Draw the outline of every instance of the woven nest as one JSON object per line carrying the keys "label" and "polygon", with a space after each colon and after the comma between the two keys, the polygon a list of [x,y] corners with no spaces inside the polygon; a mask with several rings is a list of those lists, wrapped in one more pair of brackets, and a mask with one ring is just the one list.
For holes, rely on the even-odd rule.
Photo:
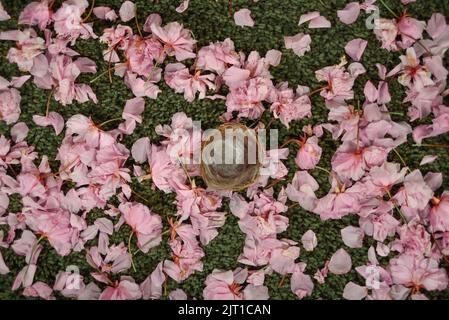
{"label": "woven nest", "polygon": [[[255,131],[241,124],[231,123],[221,125],[216,129],[221,133],[220,137],[216,136],[211,136],[203,142],[202,150],[211,149],[215,147],[226,150],[226,147],[233,149],[232,163],[224,163],[224,151],[222,157],[222,163],[211,163],[207,161],[206,156],[202,153],[201,170],[202,178],[209,187],[216,190],[236,191],[244,189],[253,184],[257,179],[259,175],[260,163],[260,153],[266,151],[261,148],[261,144]],[[243,140],[233,139],[225,139],[225,132],[232,132],[236,137],[243,134]],[[249,143],[254,143],[256,153],[251,160],[249,154],[255,152]],[[215,153],[211,152],[212,156]]]}

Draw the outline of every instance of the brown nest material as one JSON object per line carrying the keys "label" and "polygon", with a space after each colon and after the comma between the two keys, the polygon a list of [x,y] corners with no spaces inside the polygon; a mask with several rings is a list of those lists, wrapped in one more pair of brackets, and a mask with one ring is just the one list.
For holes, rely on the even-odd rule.
{"label": "brown nest material", "polygon": [[[265,150],[261,147],[261,143],[254,129],[250,129],[244,125],[236,123],[227,123],[218,127],[216,132],[204,140],[202,147],[201,175],[206,184],[212,189],[225,191],[235,191],[245,189],[254,183],[259,176],[259,171],[261,164],[260,160]],[[232,149],[232,159],[228,153],[228,159],[226,159],[226,150]],[[221,156],[214,153],[217,150],[222,150]],[[221,158],[221,162],[217,161],[210,161],[211,157],[217,160]],[[232,139],[229,138],[228,134],[232,134]]]}

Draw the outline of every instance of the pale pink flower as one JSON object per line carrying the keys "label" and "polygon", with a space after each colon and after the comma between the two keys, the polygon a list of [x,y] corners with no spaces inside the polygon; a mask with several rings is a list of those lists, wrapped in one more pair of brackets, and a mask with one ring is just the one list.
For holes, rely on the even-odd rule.
{"label": "pale pink flower", "polygon": [[123,203],[119,205],[119,210],[121,211],[126,222],[132,229],[133,233],[135,233],[138,241],[138,245],[142,252],[147,253],[152,248],[158,245],[161,241],[162,222],[160,216],[151,212],[146,206],[139,203]]}
{"label": "pale pink flower", "polygon": [[174,280],[179,283],[183,281],[197,271],[200,272],[203,270],[203,264],[201,260],[205,255],[203,250],[199,247],[197,243],[194,244],[190,242],[189,243],[181,241],[180,239],[170,240],[169,244],[172,250],[172,257],[173,261],[169,260],[164,260],[164,272]]}
{"label": "pale pink flower", "polygon": [[295,163],[297,164],[300,169],[307,170],[313,169],[319,162],[321,158],[322,150],[318,143],[318,139],[316,136],[312,136],[312,137],[299,140],[300,148],[298,151],[295,159]]}
{"label": "pale pink flower", "polygon": [[162,41],[164,45],[164,52],[170,56],[175,56],[178,61],[182,61],[186,59],[194,58],[196,56],[193,52],[193,48],[196,42],[191,36],[190,31],[184,29],[182,25],[177,22],[171,22],[164,26],[164,27],[154,24],[151,25],[151,30],[155,36]]}
{"label": "pale pink flower", "polygon": [[354,93],[353,88],[355,77],[349,73],[345,71],[342,67],[338,66],[333,66],[329,67],[326,67],[322,69],[315,72],[316,77],[318,81],[327,83],[326,88],[322,90],[320,94],[327,100],[334,100],[340,102],[346,100],[353,99]]}
{"label": "pale pink flower", "polygon": [[162,46],[158,40],[150,38],[146,39],[142,39],[136,36],[135,35],[129,43],[125,51],[125,56],[127,57],[127,61],[129,70],[141,76],[150,78],[150,81],[152,81],[154,76],[159,72],[159,67],[158,69],[154,62],[159,63],[163,54],[163,50]]}
{"label": "pale pink flower", "polygon": [[213,71],[220,75],[223,74],[229,65],[234,66],[240,66],[239,55],[235,50],[233,41],[227,37],[224,41],[212,43],[208,46],[204,46],[199,50],[197,60],[196,67],[200,69]]}
{"label": "pale pink flower", "polygon": [[401,62],[401,74],[398,79],[399,83],[405,86],[410,87],[414,86],[416,90],[420,90],[424,87],[434,85],[434,82],[431,78],[431,74],[426,67],[420,65],[420,60],[421,59],[417,58],[415,50],[412,48],[408,48],[405,56],[400,56]]}
{"label": "pale pink flower", "polygon": [[412,289],[416,292],[423,288],[429,291],[438,290],[440,291],[445,289],[448,285],[448,277],[446,271],[438,266],[438,262],[432,259],[424,258],[419,256],[407,254],[401,254],[401,255],[390,260],[389,268],[394,283],[403,285]]}
{"label": "pale pink flower", "polygon": [[237,110],[239,118],[243,117],[251,119],[256,119],[260,117],[264,110],[263,101],[267,99],[272,87],[272,82],[268,79],[260,77],[249,79],[243,86],[232,89],[227,96],[226,101],[227,110],[226,117],[231,118],[233,112]]}
{"label": "pale pink flower", "polygon": [[300,248],[294,245],[296,243],[289,244],[285,242],[281,247],[274,249],[271,253],[269,264],[272,269],[276,272],[282,275],[293,273],[295,269],[295,261],[299,256],[300,252]]}
{"label": "pale pink flower", "polygon": [[31,26],[36,25],[43,31],[50,22],[52,12],[48,5],[49,5],[49,0],[42,0],[41,1],[31,2],[24,8],[19,17],[18,24],[26,24]]}
{"label": "pale pink flower", "polygon": [[120,281],[116,281],[113,286],[109,286],[103,291],[99,297],[99,300],[136,300],[142,298],[142,293],[140,290],[139,285],[135,283],[133,279],[129,277],[122,277]]}
{"label": "pale pink flower", "polygon": [[38,37],[33,29],[27,29],[23,31],[16,30],[1,32],[0,37],[1,40],[5,40],[16,41],[16,47],[11,47],[8,52],[7,57],[9,62],[16,63],[20,71],[30,72],[34,75],[40,76],[45,73],[48,68],[48,64],[47,60],[43,54],[45,47],[45,42],[43,38]]}
{"label": "pale pink flower", "polygon": [[186,66],[180,63],[175,63],[173,64],[169,64],[165,67],[164,78],[169,87],[171,87],[177,93],[184,93],[184,97],[188,102],[192,102],[196,97],[196,93],[199,92],[198,99],[204,99],[206,95],[207,90],[214,90],[215,86],[213,82],[215,78],[215,74],[206,74],[202,75],[200,70],[193,75],[190,73]]}
{"label": "pale pink flower", "polygon": [[73,45],[78,37],[84,39],[94,38],[98,37],[94,34],[92,27],[92,23],[83,22],[82,14],[85,12],[89,5],[88,1],[71,1],[73,2],[65,1],[62,5],[52,16],[52,20],[54,21],[54,29],[59,37],[69,38]]}
{"label": "pale pink flower", "polygon": [[222,271],[217,269],[213,269],[215,270],[207,277],[205,282],[206,286],[203,291],[203,296],[205,300],[243,300],[243,294],[241,291],[243,288],[243,284],[246,278],[244,279],[235,278],[235,273],[231,271]]}
{"label": "pale pink flower", "polygon": [[314,213],[319,214],[322,220],[333,219],[339,219],[344,216],[354,213],[358,213],[361,206],[359,200],[360,194],[356,192],[352,192],[350,188],[347,190],[345,185],[334,181],[335,186],[332,189],[330,193],[323,197],[317,200],[316,206],[313,210]]}
{"label": "pale pink flower", "polygon": [[399,205],[405,205],[409,207],[414,209],[423,210],[427,206],[433,195],[433,191],[425,182],[421,172],[419,170],[415,170],[407,175],[404,180],[404,186],[395,194],[394,199],[396,199]]}
{"label": "pale pink flower", "polygon": [[311,117],[311,103],[310,98],[306,95],[296,95],[292,89],[288,88],[288,82],[284,82],[277,86],[276,90],[273,90],[271,100],[272,104],[270,108],[275,118],[279,118],[282,123],[288,128],[291,121],[295,120],[299,120],[305,117]]}
{"label": "pale pink flower", "polygon": [[398,46],[396,42],[397,37],[399,32],[396,20],[382,18],[374,20],[375,25],[374,32],[377,39],[382,42],[382,48],[386,49],[389,51],[395,51],[399,50]]}
{"label": "pale pink flower", "polygon": [[416,220],[412,220],[412,221],[399,227],[397,231],[399,238],[394,241],[392,245],[392,249],[404,254],[404,252],[417,255],[430,256],[432,250],[432,246],[431,235],[427,232],[425,227]]}

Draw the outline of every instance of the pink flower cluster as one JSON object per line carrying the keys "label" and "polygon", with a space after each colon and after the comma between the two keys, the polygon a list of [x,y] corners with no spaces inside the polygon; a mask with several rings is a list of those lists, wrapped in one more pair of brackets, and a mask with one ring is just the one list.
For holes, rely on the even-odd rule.
{"label": "pink flower cluster", "polygon": [[[160,15],[150,14],[140,28],[134,2],[125,0],[117,12],[109,7],[90,7],[87,0],[66,0],[56,9],[53,1],[43,0],[27,4],[17,20],[26,29],[0,32],[0,40],[15,41],[6,58],[26,74],[8,80],[0,76],[0,120],[11,126],[8,137],[0,136],[0,224],[7,227],[7,233],[0,232],[0,274],[12,273],[1,253],[10,249],[18,256],[24,257],[25,265],[16,275],[11,290],[23,289],[24,296],[54,299],[56,294],[75,299],[160,299],[167,281],[181,283],[194,274],[203,272],[204,248],[216,238],[228,215],[221,206],[229,202],[230,211],[236,217],[245,242],[235,270],[216,269],[206,277],[203,295],[205,299],[254,300],[270,298],[265,278],[277,273],[284,279],[290,276],[290,290],[299,299],[312,296],[315,286],[325,283],[328,273],[342,275],[353,271],[351,255],[343,247],[335,251],[312,276],[307,273],[307,263],[300,261],[301,249],[311,252],[317,247],[320,235],[309,229],[300,239],[287,239],[282,234],[289,229],[288,210],[296,205],[325,221],[351,215],[358,217],[358,226],[347,226],[340,231],[346,248],[363,248],[365,236],[377,243],[367,249],[368,263],[353,268],[366,282],[362,284],[347,282],[342,294],[345,299],[426,299],[426,292],[446,289],[449,282],[447,272],[440,264],[449,254],[449,191],[443,191],[443,175],[438,172],[421,173],[420,169],[409,167],[397,149],[408,142],[409,134],[419,146],[425,139],[449,132],[449,108],[444,103],[448,72],[442,61],[448,48],[449,27],[443,14],[434,13],[427,23],[405,14],[389,19],[381,18],[374,21],[374,34],[385,50],[401,52],[399,64],[389,72],[383,64],[377,63],[378,77],[362,83],[363,93],[357,100],[355,86],[367,71],[362,62],[368,40],[354,38],[343,48],[352,62],[345,56],[337,64],[315,71],[316,80],[323,85],[316,90],[300,85],[293,90],[286,81],[274,82],[270,69],[280,64],[282,52],[272,49],[263,56],[255,51],[246,54],[237,51],[229,38],[199,48],[191,32],[178,22],[163,23]],[[124,135],[131,135],[144,120],[145,98],[157,99],[161,90],[157,84],[162,78],[170,88],[190,102],[196,99],[223,99],[227,109],[221,120],[236,122],[259,119],[267,110],[287,128],[291,123],[312,116],[311,96],[318,92],[328,111],[326,122],[304,126],[300,135],[285,142],[281,148],[268,150],[262,160],[259,178],[242,193],[202,187],[200,166],[192,161],[204,137],[194,121],[183,112],[174,114],[170,125],[162,124],[155,127],[160,143],[154,143],[147,137],[138,138],[129,149],[122,142]],[[48,110],[52,98],[64,106],[77,102],[98,101],[90,85],[76,82],[82,73],[97,73],[97,64],[72,49],[78,39],[97,41],[105,45],[103,55],[107,69],[91,81],[95,81],[106,74],[122,78],[135,97],[126,102],[121,118],[95,123],[88,115],[76,114],[65,121],[59,113]],[[46,115],[33,115],[33,122],[39,126],[52,126],[56,134],[65,133],[54,161],[27,144],[28,126],[20,118],[20,88],[30,79],[40,89],[50,90]],[[35,280],[44,241],[60,256],[82,251],[91,267],[92,280],[62,269],[51,284]],[[133,178],[144,187],[149,185],[162,195],[173,193],[177,211],[164,218],[148,207],[143,197],[131,187]],[[136,256],[146,254],[166,240],[171,251],[140,284],[132,278]],[[389,86],[395,79],[405,88],[409,121],[394,121],[389,109],[391,98]],[[354,23],[362,10],[369,12],[376,10],[375,0],[368,0],[363,3],[352,2],[336,13],[344,24]],[[300,34],[284,37],[285,47],[300,56],[310,51],[311,35]],[[339,144],[328,165],[319,166],[323,161],[320,140],[327,135]],[[300,24],[309,22],[309,28],[330,28],[330,22],[315,11],[301,15]],[[121,22],[103,30],[99,38],[93,31],[92,15],[112,23],[120,18]],[[254,23],[247,8],[235,12],[234,19],[238,26],[252,27]],[[289,170],[283,162],[288,159],[290,142],[297,146],[295,162],[299,169],[289,177]],[[320,197],[320,185],[314,177],[318,169],[326,173],[331,188]],[[9,212],[11,195],[20,195],[22,207],[18,212]],[[123,228],[129,233],[128,243],[112,241],[114,233]],[[187,295],[181,288],[168,293],[169,299],[188,299]],[[105,214],[91,222],[92,209],[101,209]],[[412,126],[413,122],[430,116],[433,123]],[[420,165],[436,162],[437,156],[427,155]],[[188,10],[189,1],[185,0],[176,8],[177,12]],[[11,17],[0,4],[0,21]],[[104,128],[113,121],[120,121],[112,130]],[[126,22],[136,21],[137,34]],[[268,128],[260,121],[255,130]],[[279,182],[287,182],[280,188],[272,188]]]}

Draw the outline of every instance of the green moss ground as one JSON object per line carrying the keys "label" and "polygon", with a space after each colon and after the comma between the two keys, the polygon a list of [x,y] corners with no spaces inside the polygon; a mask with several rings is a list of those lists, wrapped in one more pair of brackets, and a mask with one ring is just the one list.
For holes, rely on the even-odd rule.
{"label": "green moss ground", "polygon": [[[234,10],[249,8],[256,23],[253,28],[242,28],[235,26],[233,19],[228,16],[227,0],[192,0],[187,11],[180,15],[174,10],[181,0],[161,0],[159,4],[154,4],[149,0],[135,0],[141,24],[149,13],[158,12],[162,17],[164,22],[179,21],[192,31],[200,46],[229,37],[234,40],[236,49],[248,52],[257,49],[263,56],[268,49],[277,49],[283,52],[281,64],[271,71],[277,81],[288,80],[291,86],[301,84],[315,88],[319,86],[314,77],[314,71],[328,65],[336,64],[344,53],[344,45],[357,36],[370,41],[361,61],[369,72],[357,80],[356,99],[363,101],[363,86],[367,79],[378,80],[375,63],[383,63],[390,69],[398,63],[398,55],[381,49],[371,30],[365,28],[365,14],[361,15],[357,23],[347,26],[338,21],[336,10],[344,7],[348,1],[342,0],[315,1],[309,0],[261,0],[257,3],[247,0],[234,0]],[[132,136],[126,137],[125,143],[129,148],[138,137],[148,136],[153,140],[158,139],[153,128],[160,123],[169,123],[174,112],[183,111],[195,120],[201,120],[204,129],[218,125],[218,118],[226,109],[224,102],[203,100],[187,103],[181,95],[174,94],[162,81],[160,85],[162,91],[157,100],[147,100],[143,123],[136,130]],[[357,225],[357,218],[353,216],[337,221],[322,222],[317,216],[298,208],[291,208],[287,214],[290,220],[290,227],[282,236],[298,241],[303,233],[309,229],[315,230],[318,238],[318,246],[311,254],[302,249],[300,260],[307,263],[306,272],[313,275],[336,250],[343,246],[339,230],[348,225]],[[179,286],[184,289],[190,298],[201,298],[205,278],[214,268],[233,269],[238,266],[237,258],[242,250],[244,238],[237,225],[237,220],[231,215],[215,240],[205,248],[204,271],[196,274]],[[91,116],[96,123],[120,116],[125,102],[133,96],[121,79],[115,78],[112,85],[106,79],[94,83],[92,87],[100,103],[75,104],[64,107],[53,101],[50,108],[62,114],[66,120],[72,115],[79,113]],[[32,115],[44,113],[48,92],[38,89],[31,81],[22,87],[22,114],[19,121],[25,121],[30,129],[27,141],[42,155],[46,154],[53,160],[64,134],[56,136],[52,129],[39,127],[32,122]],[[62,259],[46,244],[39,258],[39,265],[35,280],[53,283],[55,275],[69,265],[78,265],[81,273],[91,280],[89,274],[92,270],[86,263],[84,253],[74,253]],[[421,158],[427,154],[438,154],[439,161],[421,168],[423,172],[432,171],[442,172],[445,179],[445,188],[449,190],[449,158],[445,149],[428,149],[412,147],[413,141],[398,150],[411,168],[418,168]],[[345,285],[348,281],[363,282],[354,270],[343,276],[329,275],[324,285],[316,284],[312,298],[340,299]],[[148,183],[140,184],[134,183],[132,188],[147,197],[147,205],[164,217],[175,213],[174,197],[150,189]],[[165,242],[146,255],[138,254],[135,258],[137,271],[129,273],[140,283],[155,267],[158,262],[168,257],[169,250]],[[10,287],[16,274],[24,264],[23,257],[17,257],[9,250],[1,249],[6,262],[12,272],[5,276],[0,276],[0,299],[21,299],[20,292],[11,292]],[[295,123],[288,131],[277,121],[272,127],[280,129],[280,141],[299,134],[304,124],[324,122],[327,116],[327,111],[320,96],[313,98],[313,119]],[[444,0],[420,0],[408,7],[410,14],[426,22],[433,12],[440,12],[449,17],[449,3]],[[284,48],[283,36],[294,35],[299,32],[309,33],[312,37],[312,50],[300,59],[291,51]],[[297,26],[299,15],[317,9],[332,22],[332,29],[309,29]],[[102,48],[96,40],[77,41],[76,50],[82,54],[97,61],[100,73],[107,67],[100,56]],[[16,29],[18,14],[30,0],[3,0],[3,5],[14,19],[0,23],[0,30]],[[280,276],[268,276],[266,283],[273,299],[294,299],[288,280],[279,288]],[[8,63],[6,55],[11,42],[0,42],[0,75],[6,78],[21,75],[16,66]],[[388,105],[391,111],[406,113],[407,106],[401,103],[404,93],[400,85],[393,83],[390,88],[394,100]],[[320,143],[324,151],[320,165],[329,168],[331,156],[339,144],[326,137]],[[347,249],[351,255],[354,267],[366,263],[367,248],[374,242],[366,237],[364,249]],[[327,192],[328,185],[326,176],[317,171],[311,171],[322,187],[319,192],[323,195]],[[111,242],[126,241],[130,230],[125,227],[113,235]],[[121,0],[98,0],[96,5],[106,5],[119,9]],[[294,163],[295,149],[291,153],[287,164],[290,168],[289,181],[297,169]],[[14,213],[20,210],[20,200],[13,196],[9,210]],[[400,13],[401,9],[400,0],[388,0],[389,5]],[[429,141],[437,143],[449,143],[449,134]],[[104,214],[99,209],[89,214],[90,222]],[[448,290],[430,295],[434,298],[449,298]],[[97,21],[95,29],[99,36],[105,24]],[[0,123],[0,133],[8,135],[9,127]],[[178,286],[174,282],[169,281],[169,290]],[[406,120],[406,117],[394,115],[394,120]],[[81,81],[87,81],[95,76],[82,76]],[[382,10],[381,16],[389,17],[387,10]],[[274,187],[279,191],[281,184]]]}

